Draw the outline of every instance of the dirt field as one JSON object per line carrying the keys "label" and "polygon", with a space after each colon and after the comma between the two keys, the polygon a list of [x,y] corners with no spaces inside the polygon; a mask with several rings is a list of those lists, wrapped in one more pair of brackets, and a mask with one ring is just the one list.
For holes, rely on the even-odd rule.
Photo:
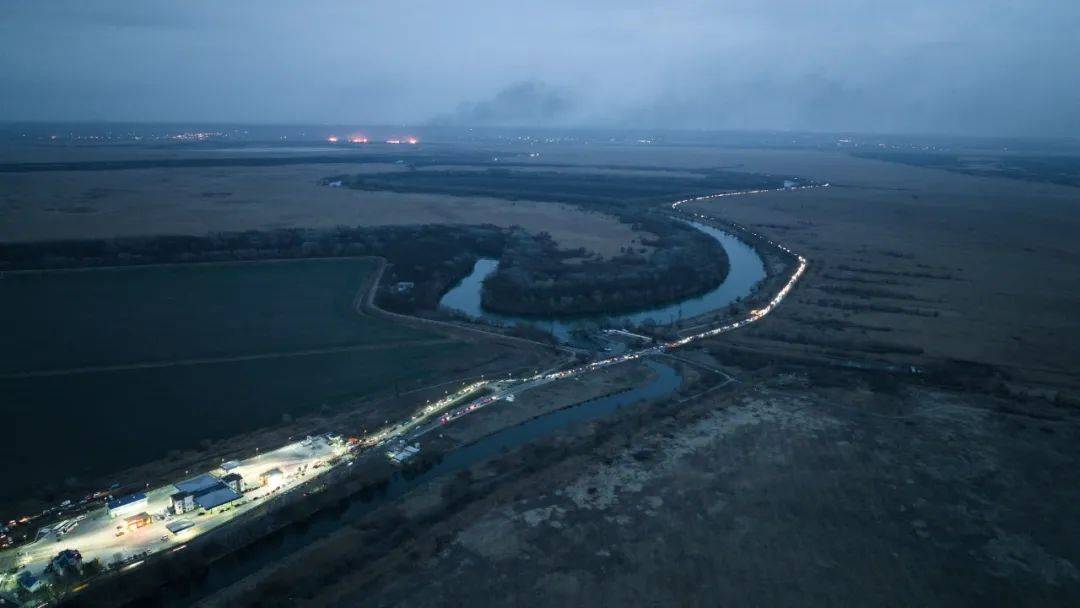
{"label": "dirt field", "polygon": [[[601,447],[569,456],[550,468],[485,493],[454,516],[414,529],[401,546],[353,571],[343,570],[334,584],[292,599],[310,598],[304,605],[461,606],[484,604],[536,606],[715,605],[1072,605],[1080,600],[1080,518],[1067,506],[1079,499],[1075,444],[1080,427],[1075,412],[1046,409],[1039,418],[1002,413],[1000,401],[913,386],[893,395],[864,390],[812,388],[801,374],[789,373],[765,377],[742,376],[741,388],[682,408],[676,416],[633,430],[615,431]],[[433,508],[432,490],[411,495],[400,507],[410,520]],[[511,464],[472,473],[479,483]],[[360,544],[362,526],[347,528],[343,535]]]}
{"label": "dirt field", "polygon": [[605,256],[616,255],[623,246],[638,245],[642,236],[610,216],[560,204],[523,201],[510,202],[491,198],[358,191],[320,186],[320,179],[336,174],[402,170],[401,165],[349,165],[323,164],[268,167],[166,168],[114,171],[65,171],[30,173],[0,173],[0,241],[21,241],[168,234],[205,234],[209,232],[290,227],[332,227],[338,225],[400,225],[428,223],[518,225],[536,232],[549,232],[563,248],[583,248]]}
{"label": "dirt field", "polygon": [[[725,200],[710,209],[732,220],[761,228],[815,261],[805,285],[768,325],[754,328],[760,334],[784,336],[799,332],[821,338],[877,340],[925,350],[925,359],[956,358],[1002,366],[1028,378],[1074,385],[1080,383],[1080,318],[1074,313],[1080,301],[1080,277],[1074,261],[1080,258],[1080,240],[1074,238],[1080,228],[1080,189],[968,176],[834,155],[775,156],[747,155],[746,168],[756,170],[778,169],[796,162],[817,179],[835,184],[828,189]],[[845,330],[827,330],[805,318],[841,320],[854,326]],[[886,312],[874,308],[893,307],[903,312]],[[889,331],[859,328],[888,327]]]}

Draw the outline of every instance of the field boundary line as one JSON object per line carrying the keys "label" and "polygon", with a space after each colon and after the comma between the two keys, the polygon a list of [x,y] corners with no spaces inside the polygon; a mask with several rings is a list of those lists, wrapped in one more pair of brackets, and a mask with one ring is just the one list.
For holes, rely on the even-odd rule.
{"label": "field boundary line", "polygon": [[404,341],[381,344],[367,344],[287,351],[220,357],[195,358],[111,365],[107,366],[94,366],[49,370],[38,370],[0,374],[0,379],[11,379],[34,378],[76,374],[163,368],[179,366],[189,366],[308,356],[314,356],[339,353],[390,349],[399,347],[450,344],[458,341],[452,338],[432,338],[434,339]]}
{"label": "field boundary line", "polygon": [[115,271],[146,268],[164,268],[190,266],[223,266],[314,261],[355,260],[376,260],[383,259],[378,256],[365,255],[363,256],[328,256],[284,258],[270,258],[239,260],[226,260],[179,262],[166,262],[146,264],[138,264],[95,266],[47,268],[0,269],[0,281],[7,275],[21,275],[55,273],[73,273],[95,271]]}

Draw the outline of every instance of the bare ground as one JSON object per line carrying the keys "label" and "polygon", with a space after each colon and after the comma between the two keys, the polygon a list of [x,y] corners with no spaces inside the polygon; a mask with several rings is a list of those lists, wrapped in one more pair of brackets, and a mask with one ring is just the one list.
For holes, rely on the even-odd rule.
{"label": "bare ground", "polygon": [[[913,386],[898,395],[809,387],[803,375],[783,374],[686,407],[679,417],[652,425],[628,442],[617,431],[613,440],[488,495],[404,545],[310,596],[305,605],[444,606],[497,605],[546,606],[713,605],[1074,605],[1080,598],[1080,517],[1066,506],[1078,500],[1075,443],[1080,428],[1075,413],[1049,410],[1040,418],[1001,414],[997,400]],[[431,496],[415,495],[402,506],[427,504]]]}
{"label": "bare ground", "polygon": [[[1080,385],[1080,319],[1074,312],[1080,301],[1080,277],[1074,262],[1080,258],[1080,242],[1074,236],[1080,228],[1080,189],[969,176],[852,158],[841,154],[793,153],[743,154],[746,170],[793,170],[833,184],[831,188],[797,192],[782,192],[699,204],[696,208],[759,229],[807,256],[814,264],[799,290],[765,323],[739,335],[751,346],[771,348],[828,349],[828,340],[841,352],[853,342],[873,340],[924,351],[921,357],[900,353],[893,359],[928,362],[954,358],[1000,366],[1024,378],[1050,384]],[[793,346],[791,338],[800,333],[809,339]]]}
{"label": "bare ground", "polygon": [[170,234],[202,235],[209,232],[295,227],[372,226],[440,223],[453,224],[492,224],[505,227],[517,225],[535,232],[548,231],[563,249],[582,248],[604,256],[617,255],[623,246],[640,246],[642,235],[613,217],[557,203],[500,200],[491,198],[361,191],[321,186],[318,180],[335,174],[403,170],[397,165],[345,165],[321,164],[266,167],[180,168],[109,171],[80,171],[0,174],[0,241],[23,241]]}

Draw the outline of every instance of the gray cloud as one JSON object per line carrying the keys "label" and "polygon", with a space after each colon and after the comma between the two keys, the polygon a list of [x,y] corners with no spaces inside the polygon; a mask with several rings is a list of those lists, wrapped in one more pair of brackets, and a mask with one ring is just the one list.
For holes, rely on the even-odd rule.
{"label": "gray cloud", "polygon": [[1080,72],[1073,64],[1080,53],[1080,3],[1045,0],[911,0],[901,3],[775,0],[570,2],[566,0],[521,4],[481,0],[462,2],[359,3],[342,0],[279,1],[143,0],[53,1],[7,0],[0,27],[0,119],[82,119],[361,123],[420,123],[434,119],[456,123],[876,131],[1030,135],[1080,135]]}

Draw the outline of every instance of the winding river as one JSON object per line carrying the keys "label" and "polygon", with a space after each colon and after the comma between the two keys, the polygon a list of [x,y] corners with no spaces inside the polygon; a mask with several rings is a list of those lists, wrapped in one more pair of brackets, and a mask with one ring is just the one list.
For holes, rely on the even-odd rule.
{"label": "winding river", "polygon": [[483,258],[477,261],[471,273],[447,292],[440,300],[440,306],[488,323],[505,326],[531,324],[552,334],[562,343],[572,342],[572,330],[594,328],[602,322],[614,326],[641,325],[651,321],[659,325],[668,324],[721,309],[735,301],[750,295],[755,287],[766,275],[763,261],[754,249],[728,232],[698,222],[686,222],[717,240],[727,253],[730,265],[728,274],[720,285],[705,294],[665,306],[622,315],[594,315],[575,317],[542,318],[505,315],[485,310],[481,304],[482,281],[498,269],[498,260]]}

